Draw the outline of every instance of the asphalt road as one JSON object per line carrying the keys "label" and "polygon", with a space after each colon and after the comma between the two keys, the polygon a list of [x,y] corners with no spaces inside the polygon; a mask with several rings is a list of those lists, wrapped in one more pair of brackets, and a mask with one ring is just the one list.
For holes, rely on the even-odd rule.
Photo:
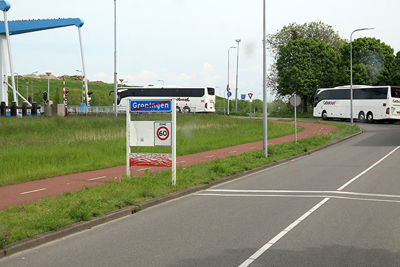
{"label": "asphalt road", "polygon": [[6,258],[0,260],[0,266],[236,266],[400,266],[400,143],[400,125],[372,124],[362,124],[364,134],[313,154],[228,183],[145,210],[138,213]]}

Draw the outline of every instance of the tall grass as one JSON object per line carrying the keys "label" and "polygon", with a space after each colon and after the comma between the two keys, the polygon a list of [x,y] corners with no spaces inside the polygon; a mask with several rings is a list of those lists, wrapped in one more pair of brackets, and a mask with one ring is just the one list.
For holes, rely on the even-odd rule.
{"label": "tall grass", "polygon": [[[125,164],[125,117],[106,117],[28,118],[24,119],[10,118],[0,119],[0,185],[11,184],[64,174],[97,169]],[[262,121],[237,119],[213,114],[178,114],[177,121],[177,155],[182,155],[235,145],[255,141],[262,139]],[[281,124],[269,123],[269,138],[291,134],[294,130],[292,126]],[[133,116],[132,120],[170,120],[170,115],[147,116]],[[136,147],[131,150],[137,152],[169,152],[171,148],[151,148]]]}

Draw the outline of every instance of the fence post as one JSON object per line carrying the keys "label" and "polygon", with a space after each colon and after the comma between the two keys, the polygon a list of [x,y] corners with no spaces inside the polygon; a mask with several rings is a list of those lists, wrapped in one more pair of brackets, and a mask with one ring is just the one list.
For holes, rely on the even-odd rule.
{"label": "fence post", "polygon": [[12,102],[11,109],[11,116],[17,116],[17,106],[16,102]]}
{"label": "fence post", "polygon": [[1,102],[0,107],[0,115],[2,116],[6,116],[6,104],[5,102]]}
{"label": "fence post", "polygon": [[34,102],[32,103],[31,112],[32,117],[33,116],[37,115],[37,107],[38,109],[37,104],[38,103]]}
{"label": "fence post", "polygon": [[22,104],[22,116],[27,116],[27,104],[28,103],[24,102]]}

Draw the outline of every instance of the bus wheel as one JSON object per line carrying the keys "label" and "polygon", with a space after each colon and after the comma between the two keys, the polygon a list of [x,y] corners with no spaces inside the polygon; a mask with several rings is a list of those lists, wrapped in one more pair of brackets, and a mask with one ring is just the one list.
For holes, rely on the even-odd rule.
{"label": "bus wheel", "polygon": [[184,107],[183,110],[184,113],[190,113],[190,108],[188,107]]}
{"label": "bus wheel", "polygon": [[368,123],[372,123],[373,121],[373,113],[372,112],[368,112],[367,115],[367,121]]}
{"label": "bus wheel", "polygon": [[181,108],[178,106],[176,106],[176,111],[177,113],[181,113]]}
{"label": "bus wheel", "polygon": [[358,116],[358,121],[361,122],[365,122],[365,116],[364,112],[361,111]]}
{"label": "bus wheel", "polygon": [[323,111],[321,116],[323,120],[328,120],[327,112],[325,110]]}

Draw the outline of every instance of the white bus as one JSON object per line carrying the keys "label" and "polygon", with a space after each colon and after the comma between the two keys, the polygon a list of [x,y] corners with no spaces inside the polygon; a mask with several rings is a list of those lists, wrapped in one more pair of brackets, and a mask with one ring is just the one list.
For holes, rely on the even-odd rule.
{"label": "white bus", "polygon": [[118,88],[118,106],[118,110],[125,110],[127,103],[126,97],[147,97],[151,98],[164,97],[172,97],[176,98],[176,108],[178,112],[215,112],[215,104],[216,102],[215,89],[210,87],[172,87],[168,86],[162,87],[148,86],[146,87],[122,87]]}
{"label": "white bus", "polygon": [[[353,119],[357,119],[360,121],[366,121],[370,123],[376,120],[400,120],[400,87],[396,86],[379,86],[355,85],[353,88]],[[324,88],[316,90],[313,113],[314,117],[320,117],[325,120],[331,118],[350,119],[350,86],[339,86],[341,87],[329,88]]]}

